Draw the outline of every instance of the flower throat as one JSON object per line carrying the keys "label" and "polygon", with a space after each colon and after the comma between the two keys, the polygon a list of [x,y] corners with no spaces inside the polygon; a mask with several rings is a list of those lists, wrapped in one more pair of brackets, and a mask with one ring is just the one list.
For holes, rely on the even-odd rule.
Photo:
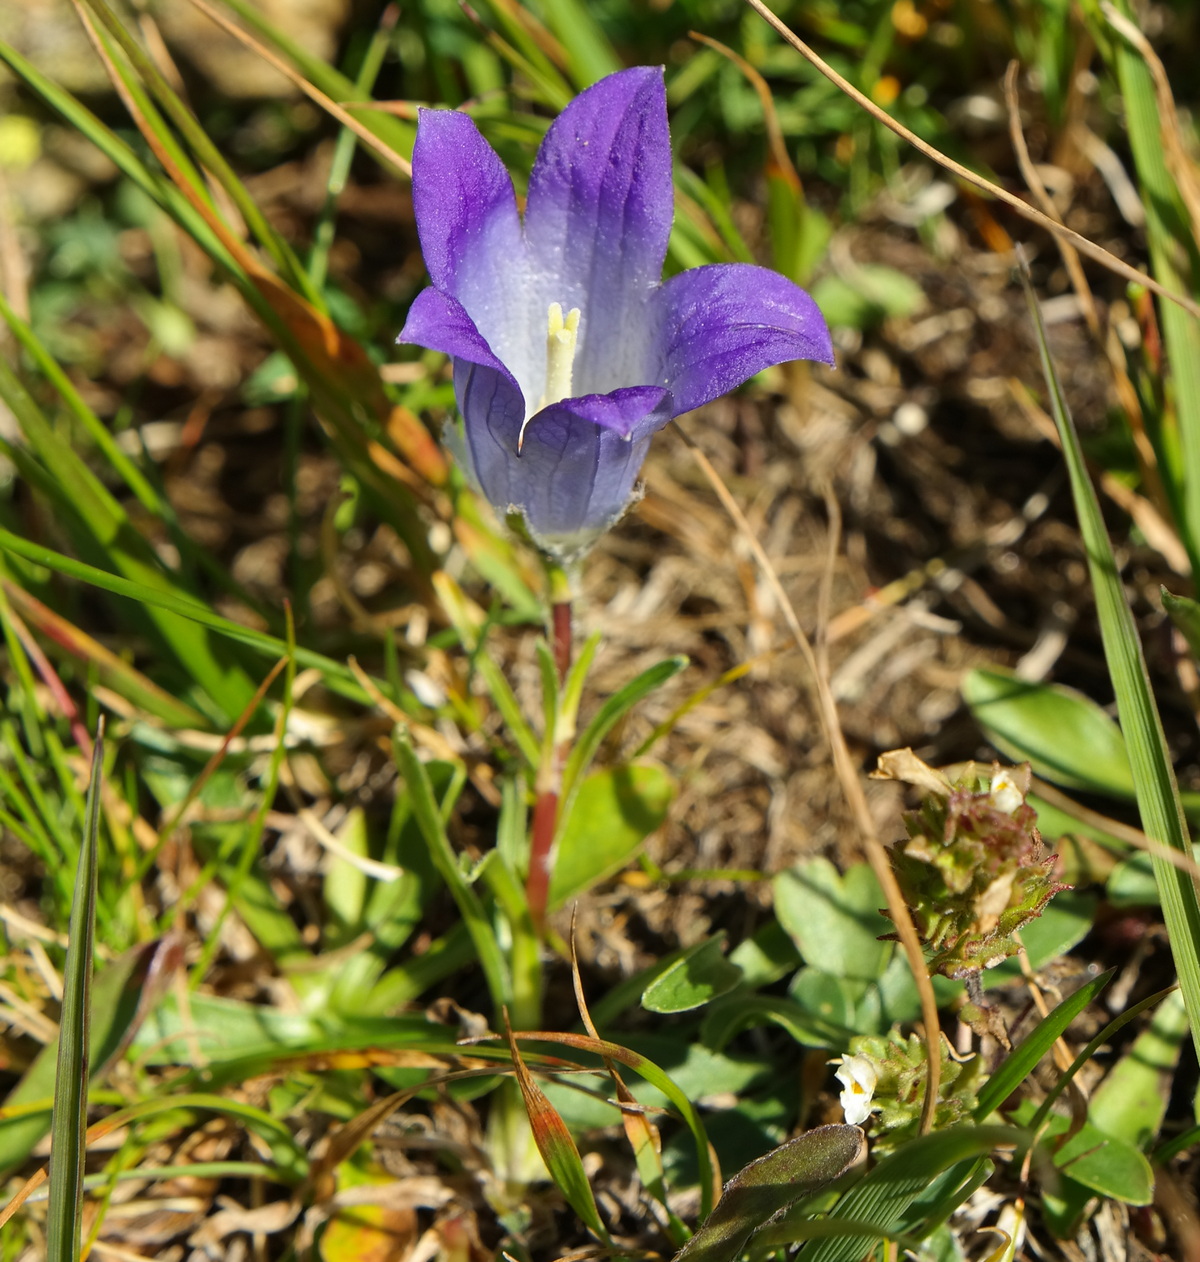
{"label": "flower throat", "polygon": [[[560,302],[549,303],[546,343],[546,373],[544,390],[535,412],[572,396],[573,367],[578,343],[578,334],[581,312],[577,307],[569,310],[565,316]],[[518,438],[517,449],[519,455],[523,445],[525,431],[531,416],[523,422]]]}

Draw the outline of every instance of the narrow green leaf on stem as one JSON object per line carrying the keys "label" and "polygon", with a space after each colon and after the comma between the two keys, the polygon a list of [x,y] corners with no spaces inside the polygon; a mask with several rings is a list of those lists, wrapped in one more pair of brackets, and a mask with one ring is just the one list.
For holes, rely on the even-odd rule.
{"label": "narrow green leaf on stem", "polygon": [[677,656],[660,662],[643,672],[607,699],[580,736],[569,756],[564,769],[562,785],[562,808],[559,816],[560,820],[566,818],[582,780],[605,737],[625,714],[644,697],[683,670],[688,664],[687,657]]}
{"label": "narrow green leaf on stem", "polygon": [[1115,967],[1087,982],[1061,1003],[1015,1047],[991,1076],[978,1094],[974,1120],[982,1122],[1024,1081],[1055,1042],[1105,987],[1115,974]]}
{"label": "narrow green leaf on stem", "polygon": [[455,901],[475,947],[495,1009],[498,1013],[511,998],[511,982],[508,968],[490,921],[478,896],[464,877],[448,837],[428,774],[404,731],[397,728],[394,739],[397,762],[410,797],[414,817],[425,839],[434,865]]}

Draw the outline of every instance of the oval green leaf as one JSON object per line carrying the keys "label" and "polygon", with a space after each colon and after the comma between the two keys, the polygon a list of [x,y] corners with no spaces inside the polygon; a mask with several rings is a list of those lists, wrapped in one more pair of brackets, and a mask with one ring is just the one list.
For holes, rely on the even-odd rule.
{"label": "oval green leaf", "polygon": [[773,882],[776,915],[796,944],[807,963],[835,977],[870,981],[880,977],[892,952],[892,943],[878,941],[893,928],[878,910],[886,902],[874,875],[866,864],[853,864],[842,877],[830,860],[822,857],[806,860],[779,874]]}
{"label": "oval green leaf", "polygon": [[1030,761],[1036,774],[1064,786],[1124,798],[1133,798],[1134,786],[1124,738],[1116,722],[1096,703],[1078,691],[1064,686],[1026,681],[996,666],[970,671],[962,683],[963,696],[977,722],[1000,751],[1016,761]]}
{"label": "oval green leaf", "polygon": [[653,764],[634,764],[591,773],[581,784],[560,831],[549,888],[549,907],[558,907],[625,866],[652,832],[663,823],[675,792],[674,783],[663,769]]}
{"label": "oval green leaf", "polygon": [[707,940],[690,949],[647,987],[642,996],[642,1006],[649,1011],[660,1013],[676,1013],[699,1008],[733,989],[742,979],[742,970],[726,959],[722,951],[723,939],[722,935]]}

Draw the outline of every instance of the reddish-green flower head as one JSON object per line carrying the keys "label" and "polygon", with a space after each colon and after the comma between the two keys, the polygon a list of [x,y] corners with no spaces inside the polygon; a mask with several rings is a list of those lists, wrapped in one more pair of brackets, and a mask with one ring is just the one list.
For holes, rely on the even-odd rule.
{"label": "reddish-green flower head", "polygon": [[629,503],[651,436],[673,417],[709,402],[771,365],[799,358],[833,362],[829,332],[812,298],[784,277],[755,265],[718,263],[661,280],[673,213],[672,166],[662,69],[639,67],[609,75],[573,100],[549,129],[533,165],[523,224],[509,174],[469,117],[454,111],[421,110],[413,158],[413,199],[423,255],[433,284],[416,299],[399,339],[451,355],[462,428],[450,442],[475,485],[500,513],[519,512],[537,545],[563,560],[581,554],[622,515]]}

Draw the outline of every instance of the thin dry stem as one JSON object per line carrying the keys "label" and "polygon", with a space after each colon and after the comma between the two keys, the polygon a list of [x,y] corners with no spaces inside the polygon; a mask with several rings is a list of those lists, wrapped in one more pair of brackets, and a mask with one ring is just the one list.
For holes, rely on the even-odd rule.
{"label": "thin dry stem", "polygon": [[1187,153],[1183,140],[1178,114],[1169,80],[1163,64],[1141,30],[1106,0],[1102,0],[1101,9],[1108,23],[1140,53],[1154,81],[1159,116],[1163,155],[1188,212],[1195,240],[1200,243],[1200,179],[1196,164]]}
{"label": "thin dry stem", "polygon": [[758,94],[763,111],[766,134],[773,161],[778,173],[797,194],[802,193],[802,182],[788,152],[770,88],[760,72],[750,63],[727,45],[701,32],[690,31],[689,36],[727,58],[738,68]]}
{"label": "thin dry stem", "polygon": [[1163,286],[1152,277],[1128,264],[1082,235],[1062,225],[1006,190],[945,155],[905,127],[851,84],[828,64],[769,9],[762,0],[744,0],[812,65],[872,116],[923,154],[970,185],[1005,203],[1026,219],[1072,244],[1076,249],[1127,280],[1132,281],[1175,303],[1194,316],[1200,317],[1200,304]]}
{"label": "thin dry stem", "polygon": [[[1019,168],[1027,185],[1048,216],[1061,223],[1061,217],[1030,157],[1021,124],[1017,83],[1020,64],[1015,59],[1009,62],[1004,81],[1004,87],[1009,120],[1010,135]],[[1085,276],[1077,249],[1065,238],[1056,235],[1055,241],[1083,310],[1084,316],[1092,335],[1099,340],[1102,336],[1100,321],[1093,294]]]}
{"label": "thin dry stem", "polygon": [[[867,858],[880,884],[919,991],[929,1069],[920,1124],[921,1134],[929,1131],[933,1124],[940,1083],[940,1025],[936,1000],[921,944],[877,830],[858,774],[848,748],[829,681],[827,654],[818,657],[772,564],[737,503],[711,462],[677,423],[673,423],[725,509],[745,539],[812,674],[822,726],[831,751],[837,777],[861,837]],[[831,521],[831,546],[836,547],[838,532]]]}
{"label": "thin dry stem", "polygon": [[[1095,341],[1108,360],[1119,402],[1128,417],[1142,479],[1159,511],[1163,512],[1168,503],[1159,473],[1155,449],[1146,431],[1140,401],[1127,373],[1119,340],[1103,334],[1094,298],[1081,264],[1077,250],[1063,237],[1055,237],[1056,242],[1073,287],[1081,303],[1086,321]],[[1021,126],[1017,88],[1018,62],[1014,60],[1009,63],[1004,82],[1012,143],[1023,178],[1048,215],[1061,222],[1061,217],[1030,158]]]}
{"label": "thin dry stem", "polygon": [[204,0],[190,1],[215,23],[286,77],[311,99],[378,154],[411,178],[411,164],[332,99],[313,85],[291,66],[243,29],[212,7]]}
{"label": "thin dry stem", "polygon": [[47,1168],[43,1167],[37,1170],[14,1195],[10,1200],[0,1211],[0,1227],[4,1226],[12,1216],[35,1190],[48,1180]]}

